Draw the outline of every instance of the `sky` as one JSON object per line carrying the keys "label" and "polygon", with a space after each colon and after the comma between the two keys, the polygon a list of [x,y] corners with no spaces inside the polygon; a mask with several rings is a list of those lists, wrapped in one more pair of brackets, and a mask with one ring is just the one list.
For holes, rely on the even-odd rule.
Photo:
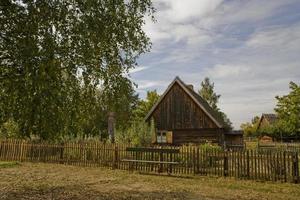
{"label": "sky", "polygon": [[236,129],[240,129],[240,124],[251,120],[255,116],[264,113],[273,113],[276,102],[275,96],[287,94],[289,90],[288,84],[291,80],[300,85],[300,0],[162,0],[153,0],[156,10],[155,17],[157,22],[153,23],[150,18],[146,18],[145,31],[152,41],[152,51],[141,56],[138,61],[139,66],[130,73],[131,78],[138,85],[137,92],[144,99],[147,91],[156,89],[161,95],[174,78],[178,76],[187,84],[194,84],[194,90],[198,91],[201,81],[207,76],[214,82],[216,93],[221,95],[219,106],[221,110],[227,114]]}

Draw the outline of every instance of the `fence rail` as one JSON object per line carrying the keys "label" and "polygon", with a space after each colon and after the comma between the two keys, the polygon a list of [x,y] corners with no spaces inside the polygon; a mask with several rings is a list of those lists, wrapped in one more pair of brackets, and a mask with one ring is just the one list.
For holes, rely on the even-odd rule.
{"label": "fence rail", "polygon": [[[115,144],[106,144],[98,142],[85,142],[58,144],[50,144],[42,143],[36,144],[31,142],[18,140],[5,140],[0,142],[0,160],[5,161],[16,161],[56,163],[79,166],[107,167],[112,169],[135,170],[145,172],[167,172],[168,174],[183,175],[199,175],[220,176],[233,177],[245,179],[289,182],[300,183],[299,172],[299,161],[298,152],[282,151],[265,151],[261,152],[253,150],[239,151],[235,152],[231,151],[207,150],[194,146],[168,147],[161,148],[179,149],[179,153],[161,153],[158,151],[138,151],[134,152],[126,150],[131,145]],[[151,162],[135,162],[137,163],[124,162],[124,160],[136,160],[149,161]],[[151,161],[164,161],[162,165]],[[175,163],[176,161],[177,165],[172,165],[167,163]]]}
{"label": "fence rail", "polygon": [[296,152],[300,153],[300,143],[262,143],[258,142],[257,147],[259,151],[283,151]]}

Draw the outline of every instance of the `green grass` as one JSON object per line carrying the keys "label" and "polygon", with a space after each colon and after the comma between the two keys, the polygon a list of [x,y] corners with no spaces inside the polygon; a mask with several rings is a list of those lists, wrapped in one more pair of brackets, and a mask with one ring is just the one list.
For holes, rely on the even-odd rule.
{"label": "green grass", "polygon": [[15,161],[9,162],[4,162],[0,161],[0,168],[9,168],[18,166],[21,164],[18,162],[13,162]]}

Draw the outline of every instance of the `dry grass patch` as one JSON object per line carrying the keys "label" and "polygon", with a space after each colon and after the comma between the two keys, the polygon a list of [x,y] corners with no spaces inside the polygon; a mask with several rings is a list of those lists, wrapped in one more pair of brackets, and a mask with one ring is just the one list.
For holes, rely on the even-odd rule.
{"label": "dry grass patch", "polygon": [[229,178],[198,177],[194,178],[185,178],[161,176],[149,175],[142,175],[119,170],[112,170],[101,168],[87,168],[54,164],[23,163],[9,167],[0,168],[0,199],[227,199],[285,199],[299,199],[300,193],[300,185],[284,183],[278,183],[246,181],[242,181]]}

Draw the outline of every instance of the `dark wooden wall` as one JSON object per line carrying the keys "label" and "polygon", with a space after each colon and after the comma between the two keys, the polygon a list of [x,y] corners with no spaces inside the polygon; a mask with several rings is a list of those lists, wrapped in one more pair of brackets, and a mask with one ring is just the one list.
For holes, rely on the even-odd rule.
{"label": "dark wooden wall", "polygon": [[263,116],[262,117],[262,118],[259,124],[258,129],[262,129],[268,127],[270,124],[267,119]]}
{"label": "dark wooden wall", "polygon": [[171,89],[153,112],[152,116],[154,120],[157,131],[158,130],[172,131],[172,138],[173,144],[194,143],[203,143],[207,141],[222,144],[224,139],[224,130],[219,128],[211,119],[194,101],[176,82]]}
{"label": "dark wooden wall", "polygon": [[243,144],[243,135],[225,135],[225,142],[228,144],[232,144],[236,145]]}
{"label": "dark wooden wall", "polygon": [[173,144],[195,143],[204,143],[208,141],[208,142],[215,143],[220,143],[222,142],[222,138],[223,130],[219,129],[209,128],[211,129],[188,129],[184,130],[184,129],[177,130],[173,130]]}
{"label": "dark wooden wall", "polygon": [[158,106],[154,112],[152,116],[155,122],[156,128],[160,130],[190,129],[214,128],[212,129],[218,128],[214,122],[204,113],[191,98],[188,94],[186,94],[182,88],[176,83],[164,98]]}

